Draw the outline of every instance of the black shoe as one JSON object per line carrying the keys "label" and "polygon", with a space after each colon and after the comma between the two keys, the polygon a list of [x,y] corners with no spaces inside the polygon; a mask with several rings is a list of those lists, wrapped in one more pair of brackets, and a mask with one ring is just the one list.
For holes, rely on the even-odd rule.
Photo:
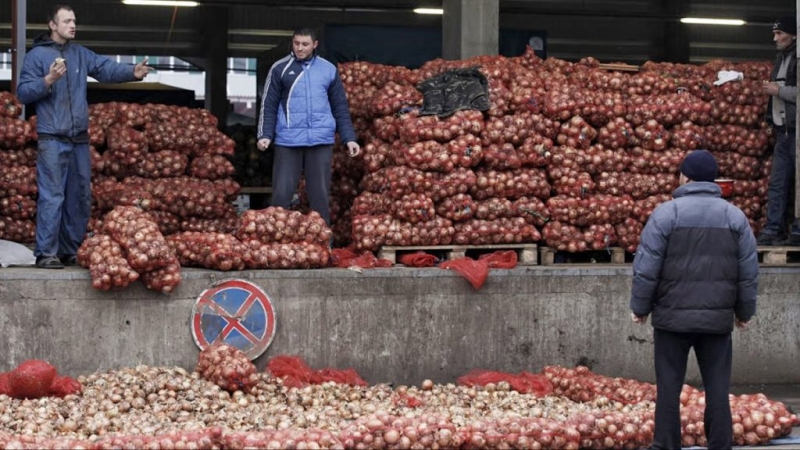
{"label": "black shoe", "polygon": [[757,246],[774,246],[784,239],[783,238],[773,234],[761,233],[756,240]]}
{"label": "black shoe", "polygon": [[779,245],[784,246],[800,246],[800,234],[791,234],[788,238],[780,242]]}
{"label": "black shoe", "polygon": [[36,267],[40,268],[51,269],[62,269],[65,267],[58,258],[54,256],[38,256],[36,259]]}
{"label": "black shoe", "polygon": [[77,260],[76,255],[62,255],[58,257],[60,261],[65,267],[75,266],[78,264]]}

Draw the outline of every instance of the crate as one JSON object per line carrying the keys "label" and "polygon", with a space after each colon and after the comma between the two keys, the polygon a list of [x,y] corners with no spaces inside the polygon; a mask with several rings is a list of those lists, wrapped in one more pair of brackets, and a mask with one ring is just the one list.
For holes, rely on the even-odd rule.
{"label": "crate", "polygon": [[764,265],[784,265],[800,263],[800,247],[788,246],[764,246],[757,248],[759,262]]}
{"label": "crate", "polygon": [[452,260],[465,257],[471,257],[477,259],[480,255],[491,253],[498,251],[513,250],[517,253],[518,261],[518,265],[538,265],[538,245],[534,243],[527,243],[525,244],[505,244],[483,245],[454,245],[432,246],[386,246],[381,248],[378,252],[378,258],[390,260],[393,264],[397,264],[399,257],[404,254],[413,253],[421,251],[432,254],[441,260]]}
{"label": "crate", "polygon": [[611,247],[605,250],[591,251],[572,253],[561,251],[548,247],[541,247],[539,251],[541,258],[540,264],[545,266],[559,264],[591,264],[595,263],[602,264],[626,264],[626,253],[624,249],[620,247]]}

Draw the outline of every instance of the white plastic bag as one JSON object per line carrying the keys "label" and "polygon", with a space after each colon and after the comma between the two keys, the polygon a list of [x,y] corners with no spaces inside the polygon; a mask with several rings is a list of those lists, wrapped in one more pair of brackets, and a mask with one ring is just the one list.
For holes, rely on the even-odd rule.
{"label": "white plastic bag", "polygon": [[32,250],[23,245],[13,242],[4,240],[0,240],[0,267],[32,265],[35,265],[35,259]]}
{"label": "white plastic bag", "polygon": [[743,80],[743,73],[736,71],[728,71],[724,70],[718,72],[718,79],[713,83],[716,87],[730,81],[739,81]]}

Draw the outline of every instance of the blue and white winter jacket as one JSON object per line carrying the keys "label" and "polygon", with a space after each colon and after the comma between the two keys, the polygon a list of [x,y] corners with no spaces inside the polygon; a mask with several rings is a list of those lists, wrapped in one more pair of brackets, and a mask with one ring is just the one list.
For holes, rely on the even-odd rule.
{"label": "blue and white winter jacket", "polygon": [[355,142],[356,138],[351,119],[346,95],[336,66],[319,56],[313,56],[307,60],[300,60],[291,54],[277,62],[270,68],[265,84],[258,131],[258,138],[270,139],[278,145],[286,147],[298,147],[334,144],[337,130],[342,142]]}
{"label": "blue and white winter jacket", "polygon": [[733,331],[734,317],[747,323],[755,313],[758,278],[758,262],[755,238],[744,213],[734,205],[722,199],[720,186],[709,182],[693,182],[683,185],[673,192],[674,199],[659,206],[651,215],[643,231],[633,264],[633,280],[630,307],[637,316],[646,316],[652,312],[652,327],[677,333],[700,333],[725,334]]}
{"label": "blue and white winter jacket", "polygon": [[[43,34],[34,39],[34,46],[25,57],[18,85],[17,96],[22,103],[34,106],[37,117],[37,132],[40,138],[50,136],[88,142],[87,132],[88,128],[87,75],[101,82],[116,83],[136,80],[133,65],[117,63],[73,42],[68,42],[62,45],[52,41],[48,34]],[[67,70],[66,74],[56,81],[48,88],[44,79],[56,58],[64,58]]]}

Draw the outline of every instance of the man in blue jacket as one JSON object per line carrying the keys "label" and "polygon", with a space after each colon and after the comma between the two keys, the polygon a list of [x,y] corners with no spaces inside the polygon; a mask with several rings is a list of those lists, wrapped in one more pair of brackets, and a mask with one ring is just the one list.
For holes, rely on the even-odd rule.
{"label": "man in blue jacket", "polygon": [[350,116],[346,94],[337,69],[333,64],[316,54],[318,42],[315,32],[309,29],[302,29],[294,32],[291,54],[275,63],[270,69],[265,84],[259,122],[257,147],[263,152],[272,142],[276,143],[273,167],[273,179],[272,205],[288,208],[300,180],[301,174],[305,174],[306,188],[311,208],[317,211],[330,226],[329,204],[332,164],[332,152],[336,131],[347,146],[351,157],[360,154],[360,149]]}
{"label": "man in blue jacket", "polygon": [[25,57],[16,94],[22,103],[36,107],[38,146],[37,171],[38,199],[37,205],[35,257],[37,267],[55,269],[76,263],[76,253],[83,240],[90,216],[91,200],[91,175],[88,128],[87,75],[103,82],[123,82],[143,79],[150,70],[145,61],[134,66],[119,64],[99,55],[73,42],[76,26],[75,14],[70,6],[59,5],[52,11],[48,22],[50,33],[38,36],[31,51]]}
{"label": "man in blue jacket", "polygon": [[659,206],[650,217],[643,231],[633,264],[633,282],[630,306],[634,323],[644,324],[652,312],[657,393],[653,449],[681,449],[680,395],[685,376],[689,349],[694,348],[704,387],[706,400],[704,423],[709,449],[730,449],[732,445],[732,422],[728,396],[731,376],[732,354],[731,334],[735,324],[744,329],[755,313],[758,278],[758,266],[756,242],[747,218],[739,208],[721,198],[721,189],[714,183],[718,170],[714,157],[706,150],[697,150],[687,155],[680,166],[681,186],[673,192],[674,199]]}

